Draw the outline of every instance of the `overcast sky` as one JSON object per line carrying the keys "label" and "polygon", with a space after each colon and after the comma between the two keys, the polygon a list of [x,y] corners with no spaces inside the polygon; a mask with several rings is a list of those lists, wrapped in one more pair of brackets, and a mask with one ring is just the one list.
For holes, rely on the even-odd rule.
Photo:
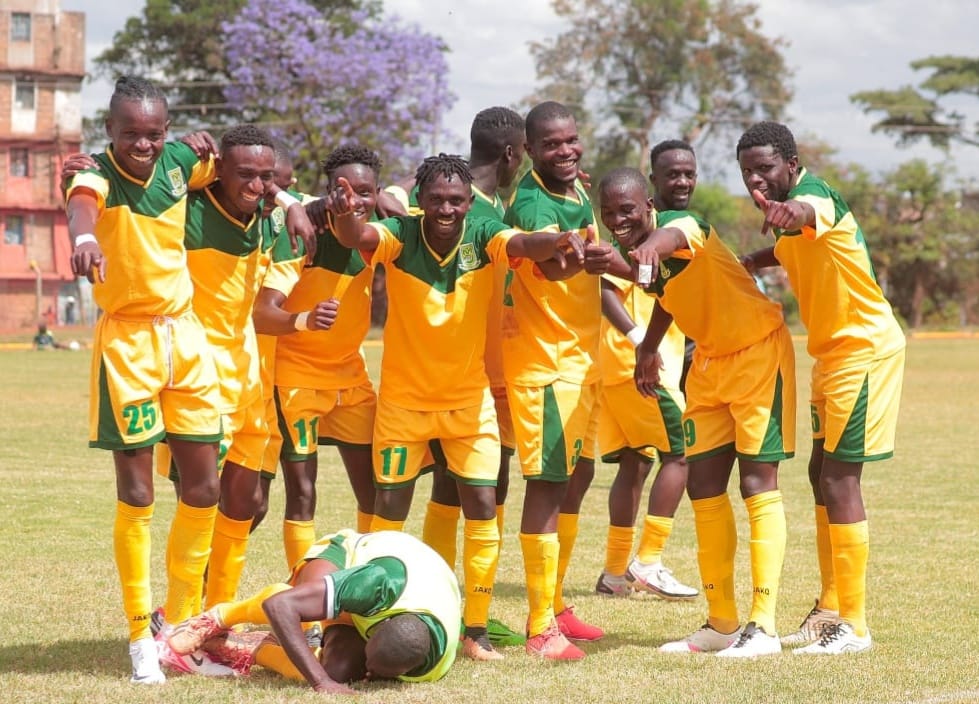
{"label": "overcast sky", "polygon": [[[784,37],[791,43],[784,53],[794,75],[791,80],[796,96],[785,119],[797,136],[813,135],[838,148],[842,159],[862,163],[874,173],[886,171],[915,155],[936,163],[946,157],[929,148],[898,149],[890,138],[871,134],[872,119],[849,102],[849,96],[857,91],[915,85],[928,74],[911,71],[910,61],[932,55],[978,55],[975,32],[979,24],[979,3],[974,0],[825,0],[816,4],[799,0],[759,0],[759,13],[766,35]],[[450,86],[458,98],[447,123],[453,134],[439,149],[464,151],[471,116],[487,106],[516,103],[535,89],[534,65],[527,47],[528,41],[556,35],[563,29],[548,0],[501,0],[488,12],[486,0],[383,0],[386,12],[398,15],[443,38],[449,46]],[[88,62],[108,45],[127,19],[117,0],[61,0],[61,9],[86,11]],[[950,157],[958,174],[979,184],[979,148],[961,147]],[[726,172],[726,183],[736,188],[738,182],[731,144],[710,157],[722,161],[705,170],[715,174]],[[85,83],[83,112],[88,116],[108,101],[109,85]],[[960,107],[979,119],[979,100],[961,100]],[[130,16],[141,11],[141,0],[128,3]]]}

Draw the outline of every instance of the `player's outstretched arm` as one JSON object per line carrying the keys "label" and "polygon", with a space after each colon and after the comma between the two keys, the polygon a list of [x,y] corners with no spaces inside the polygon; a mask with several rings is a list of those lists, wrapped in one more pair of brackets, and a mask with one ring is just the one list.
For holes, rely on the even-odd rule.
{"label": "player's outstretched arm", "polygon": [[637,266],[636,282],[644,286],[649,284],[657,276],[660,262],[672,256],[675,251],[689,247],[684,233],[678,228],[667,227],[653,230],[641,244],[630,251],[629,255]]}
{"label": "player's outstretched arm", "polygon": [[69,235],[73,245],[71,260],[72,272],[77,276],[84,276],[92,283],[104,281],[106,273],[106,263],[102,251],[94,234],[95,226],[98,216],[98,207],[96,197],[91,192],[84,189],[77,189],[72,194],[66,205]]}
{"label": "player's outstretched arm", "polygon": [[265,600],[262,606],[276,637],[290,659],[316,692],[334,694],[355,694],[354,690],[341,683],[332,680],[308,646],[302,627],[303,620],[317,620],[327,616],[324,612],[325,584],[324,580],[315,580],[298,585],[292,589],[281,592]]}
{"label": "player's outstretched arm", "polygon": [[767,235],[772,227],[776,227],[782,230],[794,231],[815,223],[815,211],[811,205],[799,200],[776,201],[767,199],[758,189],[751,191],[752,197],[759,209],[764,213],[765,217],[761,230],[761,235]]}
{"label": "player's outstretched arm", "polygon": [[360,221],[356,216],[353,205],[355,194],[351,185],[345,178],[339,177],[335,188],[328,195],[326,199],[326,206],[332,218],[332,228],[338,242],[348,248],[371,252],[376,249],[380,241],[379,233],[372,227]]}

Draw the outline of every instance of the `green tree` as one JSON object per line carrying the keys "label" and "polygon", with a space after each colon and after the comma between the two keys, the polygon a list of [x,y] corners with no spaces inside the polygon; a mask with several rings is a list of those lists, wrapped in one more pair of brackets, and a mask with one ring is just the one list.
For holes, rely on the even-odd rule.
{"label": "green tree", "polygon": [[570,22],[570,28],[555,38],[532,44],[538,78],[545,84],[534,99],[551,98],[565,102],[574,109],[579,121],[595,124],[598,151],[645,166],[650,144],[665,136],[679,136],[694,144],[717,134],[734,132],[761,118],[778,118],[793,95],[788,82],[791,75],[780,52],[786,42],[762,35],[756,5],[732,0],[551,0],[556,13]]}
{"label": "green tree", "polygon": [[[226,101],[222,88],[234,79],[227,74],[221,28],[223,22],[234,17],[245,4],[245,0],[147,0],[141,14],[129,18],[113,39],[113,44],[94,59],[96,74],[112,80],[123,74],[139,75],[156,81],[169,95],[171,117],[176,131],[227,124],[237,119],[237,114]],[[365,9],[372,15],[380,11],[380,0],[310,0],[310,4],[325,17],[342,21],[352,10]],[[101,125],[101,117],[93,121]]]}
{"label": "green tree", "polygon": [[923,140],[936,147],[947,149],[953,142],[979,147],[979,133],[974,125],[967,123],[966,115],[947,104],[952,96],[979,97],[979,58],[951,56],[929,57],[912,62],[911,67],[915,70],[930,70],[930,74],[918,87],[906,86],[893,90],[876,90],[859,92],[851,96],[851,101],[862,107],[865,113],[881,115],[871,129],[895,137],[899,145],[909,145]]}

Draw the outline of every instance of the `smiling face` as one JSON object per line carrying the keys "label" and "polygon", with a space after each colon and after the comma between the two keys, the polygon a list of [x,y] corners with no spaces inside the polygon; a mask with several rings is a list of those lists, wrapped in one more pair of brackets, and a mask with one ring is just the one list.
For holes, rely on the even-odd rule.
{"label": "smiling face", "polygon": [[162,101],[150,99],[119,100],[111,111],[105,122],[106,132],[112,144],[113,155],[120,166],[133,177],[144,181],[152,175],[156,161],[162,152],[169,126],[166,106]]}
{"label": "smiling face", "polygon": [[602,186],[600,193],[600,216],[602,221],[623,248],[632,249],[643,241],[649,230],[653,208],[653,204],[644,187],[630,180],[621,180]]}
{"label": "smiling face", "polygon": [[650,180],[655,192],[655,203],[658,210],[687,210],[697,181],[697,168],[696,159],[693,153],[684,149],[670,149],[658,155],[652,169]]}
{"label": "smiling face", "polygon": [[222,206],[232,215],[243,221],[256,211],[268,185],[272,182],[275,171],[275,157],[273,147],[262,145],[237,145],[227,148],[215,163],[218,179],[214,192]]}
{"label": "smiling face", "polygon": [[470,209],[473,199],[471,186],[457,177],[447,178],[442,174],[438,174],[432,181],[422,186],[418,194],[419,206],[424,211],[423,231],[430,246],[441,255],[447,254],[460,239],[466,215]]}
{"label": "smiling face", "polygon": [[771,145],[749,147],[740,151],[738,157],[743,181],[749,193],[755,190],[760,191],[768,200],[785,201],[798,177],[799,165],[797,156],[786,159]]}
{"label": "smiling face", "polygon": [[337,167],[331,177],[329,185],[330,191],[336,187],[336,180],[340,177],[346,178],[354,192],[354,198],[351,204],[356,218],[363,223],[368,220],[375,209],[379,189],[376,175],[372,168],[363,164],[353,163]]}
{"label": "smiling face", "polygon": [[577,178],[579,162],[583,152],[574,117],[555,117],[540,125],[536,131],[534,139],[528,141],[527,150],[535,169],[549,190],[559,193],[573,192],[575,179]]}

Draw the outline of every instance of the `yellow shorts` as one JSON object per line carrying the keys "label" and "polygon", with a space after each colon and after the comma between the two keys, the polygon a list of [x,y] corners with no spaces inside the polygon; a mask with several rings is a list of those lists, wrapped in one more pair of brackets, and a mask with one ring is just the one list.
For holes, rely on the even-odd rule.
{"label": "yellow shorts", "polygon": [[221,444],[218,466],[222,466],[226,460],[252,470],[261,471],[269,439],[268,425],[265,416],[265,401],[259,397],[250,405],[223,416],[224,426],[224,435]]}
{"label": "yellow shorts", "polygon": [[682,428],[682,416],[685,404],[683,394],[677,389],[659,389],[657,398],[646,398],[639,393],[634,382],[629,381],[609,386],[601,385],[598,431],[598,444],[603,462],[618,463],[623,450],[631,449],[650,459],[655,459],[655,451],[668,455],[682,455],[684,451],[684,440]]}
{"label": "yellow shorts", "polygon": [[824,439],[824,452],[827,457],[846,462],[865,462],[886,459],[893,455],[899,406],[902,389],[905,353],[904,348],[893,355],[864,364],[841,369],[830,369],[816,361],[812,373],[811,407],[813,439]]}
{"label": "yellow shorts", "polygon": [[302,461],[317,452],[318,445],[340,445],[367,448],[371,445],[377,397],[372,386],[369,382],[359,386],[343,389],[323,390],[277,386],[275,390],[279,428],[283,438],[282,458],[291,461]]}
{"label": "yellow shorts", "polygon": [[373,461],[375,484],[379,489],[395,488],[414,482],[420,474],[431,466],[430,441],[437,441],[449,473],[466,484],[495,486],[499,470],[501,451],[494,400],[488,388],[479,405],[457,410],[441,411],[418,411],[399,408],[380,399],[374,428]]}
{"label": "yellow shorts", "polygon": [[751,346],[730,355],[708,358],[695,353],[686,382],[686,408],[683,423],[687,461],[693,461],[734,447],[740,458],[766,462],[779,461],[793,456],[795,448],[796,395],[794,351],[789,331],[784,325],[766,338]]}
{"label": "yellow shorts", "polygon": [[512,455],[515,447],[514,430],[508,399],[505,386],[501,387],[490,388],[495,404],[500,440],[502,451]]}
{"label": "yellow shorts", "polygon": [[261,472],[263,477],[272,479],[276,476],[283,442],[282,434],[279,428],[277,412],[274,397],[263,399],[265,407],[265,418],[269,433],[269,441],[262,461]]}
{"label": "yellow shorts", "polygon": [[598,383],[584,385],[558,380],[545,387],[507,386],[516,443],[516,453],[519,458],[523,474],[526,479],[540,479],[553,482],[567,481],[579,459],[594,460],[598,428]]}
{"label": "yellow shorts", "polygon": [[217,442],[221,437],[220,400],[217,374],[202,325],[192,312],[178,318],[159,317],[151,321],[123,320],[104,314],[96,324],[90,383],[90,415],[89,446],[111,450],[125,450],[153,445],[168,436],[188,441]]}

